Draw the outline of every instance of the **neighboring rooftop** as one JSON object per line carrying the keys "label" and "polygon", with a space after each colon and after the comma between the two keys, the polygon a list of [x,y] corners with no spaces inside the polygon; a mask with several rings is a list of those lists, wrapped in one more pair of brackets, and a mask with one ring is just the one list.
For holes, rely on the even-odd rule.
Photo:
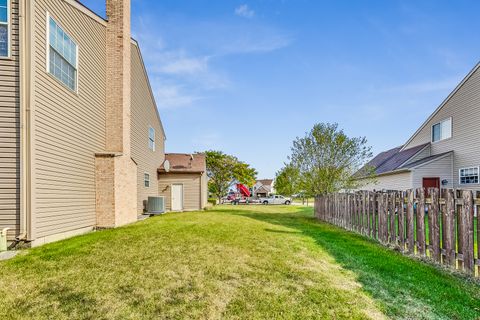
{"label": "neighboring rooftop", "polygon": [[261,194],[265,193],[266,194],[270,193],[272,191],[270,190],[264,185],[261,186],[257,189],[255,191],[256,194],[260,193]]}
{"label": "neighboring rooftop", "polygon": [[355,174],[359,176],[363,176],[367,168],[373,168],[375,174],[379,175],[395,171],[401,169],[407,169],[412,167],[402,166],[405,164],[413,157],[422,150],[430,144],[428,143],[411,148],[401,151],[404,146],[397,147],[381,153],[375,157],[361,169]]}
{"label": "neighboring rooftop", "polygon": [[272,185],[274,180],[272,179],[260,179],[262,180],[257,180],[257,183],[259,183],[263,185],[269,186]]}
{"label": "neighboring rooftop", "polygon": [[[165,154],[165,161],[169,160],[170,168],[169,173],[202,173],[206,171],[206,159],[205,154],[200,153],[190,154],[173,153]],[[162,173],[167,173],[164,166],[165,162],[159,167],[158,171]]]}

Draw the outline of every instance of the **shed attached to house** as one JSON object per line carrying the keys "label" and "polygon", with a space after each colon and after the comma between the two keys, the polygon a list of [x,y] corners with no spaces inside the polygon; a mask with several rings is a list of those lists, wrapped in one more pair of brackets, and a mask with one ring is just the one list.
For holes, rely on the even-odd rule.
{"label": "shed attached to house", "polygon": [[165,155],[165,161],[158,171],[158,194],[165,197],[165,207],[167,211],[188,211],[201,210],[205,208],[207,203],[208,189],[206,171],[206,159],[204,154],[182,154],[173,153]]}

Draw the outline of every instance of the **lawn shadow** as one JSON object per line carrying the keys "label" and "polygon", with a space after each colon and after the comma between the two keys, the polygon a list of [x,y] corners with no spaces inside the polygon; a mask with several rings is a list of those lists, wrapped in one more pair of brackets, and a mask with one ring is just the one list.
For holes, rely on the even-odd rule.
{"label": "lawn shadow", "polygon": [[[260,213],[247,210],[232,210],[232,214],[239,215],[271,224],[298,230],[285,232],[311,237],[323,249],[327,251],[343,268],[352,271],[356,276],[356,280],[363,286],[363,290],[380,303],[387,315],[394,318],[437,319],[478,319],[480,315],[480,285],[448,273],[434,266],[406,257],[399,253],[384,247],[374,241],[331,225],[317,221],[313,216],[312,208],[301,208],[295,212],[289,213]],[[265,229],[266,231],[284,233],[283,231]]]}
{"label": "lawn shadow", "polygon": [[267,232],[283,234],[300,234],[303,232],[297,231],[291,231],[279,230],[267,228],[265,229],[263,229]]}

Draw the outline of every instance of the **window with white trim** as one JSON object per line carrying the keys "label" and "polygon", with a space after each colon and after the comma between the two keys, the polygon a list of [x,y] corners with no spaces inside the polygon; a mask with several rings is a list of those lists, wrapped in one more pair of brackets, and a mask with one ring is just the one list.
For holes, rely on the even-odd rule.
{"label": "window with white trim", "polygon": [[151,127],[149,127],[149,137],[148,135],[149,142],[148,140],[149,145],[149,149],[152,149],[150,150],[155,151],[155,129]]}
{"label": "window with white trim", "polygon": [[0,57],[9,57],[10,51],[10,0],[0,0]]}
{"label": "window with white trim", "polygon": [[472,167],[468,168],[461,168],[459,171],[459,182],[461,185],[478,184],[479,182],[479,167]]}
{"label": "window with white trim", "polygon": [[150,187],[150,174],[146,173],[144,173],[144,186],[148,188]]}
{"label": "window with white trim", "polygon": [[48,17],[48,54],[49,58],[47,70],[52,75],[73,91],[76,91],[77,87],[78,46],[70,37],[56,22],[52,17]]}
{"label": "window with white trim", "polygon": [[432,128],[432,142],[435,142],[451,138],[452,134],[452,117],[447,119],[433,125]]}

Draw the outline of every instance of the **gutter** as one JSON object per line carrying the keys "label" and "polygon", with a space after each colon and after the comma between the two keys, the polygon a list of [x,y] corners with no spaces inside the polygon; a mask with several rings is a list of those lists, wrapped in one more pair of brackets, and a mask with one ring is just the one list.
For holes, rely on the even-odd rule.
{"label": "gutter", "polygon": [[[383,173],[379,174],[373,175],[373,177],[380,177],[392,175],[402,173],[411,172],[411,170],[406,168],[402,169],[400,169]],[[365,176],[364,176],[356,179],[356,180],[360,180],[370,178]]]}

